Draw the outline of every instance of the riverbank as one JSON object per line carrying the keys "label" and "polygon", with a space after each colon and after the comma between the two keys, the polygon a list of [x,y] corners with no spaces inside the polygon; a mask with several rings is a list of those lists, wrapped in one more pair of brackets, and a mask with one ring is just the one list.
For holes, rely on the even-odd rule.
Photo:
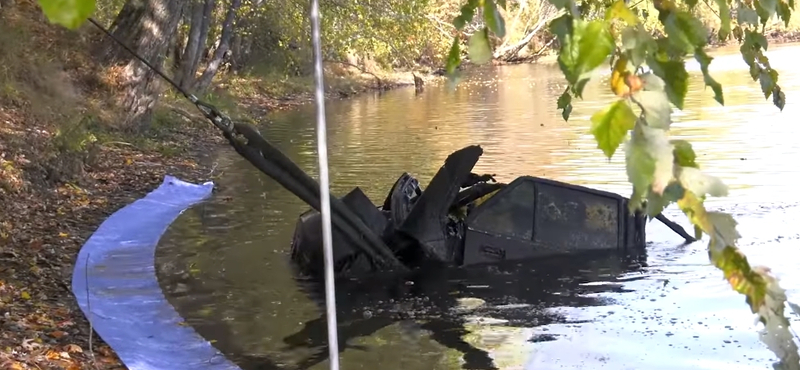
{"label": "riverbank", "polygon": [[[118,92],[113,89],[113,73],[99,69],[85,47],[92,37],[78,37],[46,24],[38,13],[26,12],[17,16],[5,15],[0,28],[0,114],[0,277],[0,369],[109,369],[124,368],[111,350],[96,335],[90,353],[88,323],[77,305],[71,292],[71,275],[77,254],[83,243],[109,215],[155,188],[167,173],[192,182],[215,180],[219,174],[213,164],[213,154],[227,145],[214,127],[183,99],[171,93],[159,104],[153,126],[146,136],[133,136],[114,127],[119,115],[114,100]],[[268,112],[293,108],[313,101],[311,78],[247,77],[223,77],[208,97],[209,101],[235,117],[262,117]],[[361,93],[414,84],[410,73],[373,76],[338,65],[327,65],[328,99],[346,98]]]}
{"label": "riverbank", "polygon": [[[90,352],[88,322],[79,309],[71,292],[71,276],[76,257],[83,243],[109,215],[155,188],[167,173],[192,182],[214,180],[218,175],[212,163],[214,153],[227,145],[217,130],[190,104],[171,92],[158,106],[152,127],[145,136],[128,134],[114,126],[121,114],[114,104],[119,92],[114,90],[113,71],[105,71],[95,63],[87,48],[94,38],[87,30],[75,34],[47,24],[39,12],[23,2],[19,7],[3,14],[0,26],[0,118],[0,262],[0,369],[124,369],[113,351],[94,334]],[[290,109],[313,101],[311,78],[297,79],[226,77],[208,95],[208,100],[234,117],[260,117],[271,111]],[[328,65],[326,69],[327,98],[338,99],[378,89],[384,90],[414,84],[411,74],[368,75],[340,65]]]}

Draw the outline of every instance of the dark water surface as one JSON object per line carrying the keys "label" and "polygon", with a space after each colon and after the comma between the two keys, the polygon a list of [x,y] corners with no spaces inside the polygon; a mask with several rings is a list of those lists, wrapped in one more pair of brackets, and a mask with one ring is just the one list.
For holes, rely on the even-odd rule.
{"label": "dark water surface", "polygon": [[[433,271],[405,277],[384,276],[338,288],[342,369],[576,369],[769,369],[773,355],[757,340],[757,327],[742,297],[732,291],[708,262],[704,241],[689,245],[658,223],[648,225],[649,248],[644,256],[593,255],[471,270]],[[589,132],[589,116],[612,100],[609,90],[597,80],[588,86],[569,123],[564,123],[554,106],[564,88],[562,75],[555,65],[526,65],[483,69],[453,89],[431,85],[418,97],[411,88],[328,103],[329,147],[333,193],[340,195],[359,185],[377,204],[402,172],[409,171],[425,186],[450,152],[470,144],[481,144],[485,153],[474,172],[498,173],[498,180],[508,182],[520,175],[542,176],[629,195],[622,152],[606,161]],[[328,368],[323,304],[301,289],[289,273],[288,254],[296,217],[308,207],[229,149],[221,151],[216,170],[221,190],[209,202],[188,211],[177,220],[160,243],[157,261],[159,276],[169,300],[198,331],[245,369]],[[708,206],[733,213],[740,224],[741,244],[753,264],[769,265],[780,278],[790,298],[800,300],[799,239],[800,201],[795,180],[800,174],[800,147],[796,100],[800,94],[800,73],[794,64],[800,57],[800,47],[776,47],[768,52],[789,102],[782,113],[763,98],[758,84],[750,79],[740,55],[723,51],[712,64],[712,75],[724,85],[726,107],[720,107],[704,89],[696,65],[685,110],[677,115],[672,136],[693,142],[703,169],[722,178],[731,188],[730,198],[710,201]],[[274,115],[262,129],[263,134],[312,175],[316,173],[314,106]],[[679,212],[672,209],[666,214],[688,227]]]}

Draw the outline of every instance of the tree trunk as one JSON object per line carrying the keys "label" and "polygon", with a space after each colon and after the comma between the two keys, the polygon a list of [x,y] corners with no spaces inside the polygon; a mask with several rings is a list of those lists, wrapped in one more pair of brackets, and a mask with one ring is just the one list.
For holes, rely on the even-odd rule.
{"label": "tree trunk", "polygon": [[204,91],[209,87],[223,60],[230,48],[231,40],[234,33],[234,20],[238,9],[241,4],[241,0],[231,0],[225,19],[222,26],[222,30],[219,42],[219,46],[217,47],[211,60],[201,76],[197,86],[200,91]]}
{"label": "tree trunk", "polygon": [[[157,68],[162,68],[171,39],[175,33],[179,19],[182,0],[127,0],[114,22],[112,33],[141,57]],[[152,117],[152,110],[157,100],[160,90],[159,76],[152,70],[115,44],[108,48],[107,59],[111,63],[123,65],[123,106],[128,112],[123,121],[123,127],[130,130],[143,131],[148,128]]]}
{"label": "tree trunk", "polygon": [[175,71],[175,80],[178,81],[178,73],[182,60],[183,60],[182,51],[185,48],[184,43],[184,39],[181,34],[176,34],[176,36],[172,38],[169,52],[172,56],[172,70]]}
{"label": "tree trunk", "polygon": [[11,8],[15,5],[15,0],[0,0],[0,13],[1,13],[5,10],[7,10]]}
{"label": "tree trunk", "polygon": [[231,45],[231,71],[235,73],[239,72],[243,62],[242,57],[242,36],[240,33],[236,33],[233,38]]}
{"label": "tree trunk", "polygon": [[195,81],[196,73],[198,69],[203,51],[208,37],[212,19],[212,12],[215,6],[215,0],[206,0],[204,1],[196,1],[192,7],[191,25],[185,49],[183,53],[181,66],[178,71],[178,82],[181,87],[185,89],[191,89]]}
{"label": "tree trunk", "polygon": [[172,56],[171,65],[171,69],[173,72],[173,78],[176,82],[179,77],[178,72],[183,58],[182,54],[185,47],[186,35],[181,30],[181,24],[190,24],[191,4],[187,2],[183,2],[180,11],[180,15],[177,28],[174,37],[171,38],[168,54]]}

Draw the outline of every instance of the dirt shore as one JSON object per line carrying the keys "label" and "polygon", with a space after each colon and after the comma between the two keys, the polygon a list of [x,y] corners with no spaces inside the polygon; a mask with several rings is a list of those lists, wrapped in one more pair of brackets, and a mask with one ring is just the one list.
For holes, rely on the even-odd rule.
{"label": "dirt shore", "polygon": [[[93,353],[89,353],[89,324],[78,307],[71,290],[71,274],[78,252],[85,241],[109,215],[157,187],[167,173],[195,183],[213,180],[216,174],[210,164],[216,152],[228,145],[220,133],[207,121],[187,108],[175,108],[171,119],[185,122],[158,130],[157,137],[147,139],[160,145],[153,148],[135,141],[106,141],[96,145],[89,152],[90,159],[82,158],[78,162],[51,158],[45,164],[39,153],[47,152],[53,136],[52,127],[29,119],[14,109],[0,106],[0,233],[0,369],[112,369],[123,368],[113,351],[94,334]],[[311,94],[297,94],[286,97],[251,97],[242,103],[244,110],[256,114],[293,108],[313,101]],[[53,168],[79,166],[74,181],[60,182],[51,180]],[[374,89],[372,84],[363,84],[354,89],[329,92],[329,99],[339,99]],[[403,86],[405,82],[384,83],[383,89]]]}

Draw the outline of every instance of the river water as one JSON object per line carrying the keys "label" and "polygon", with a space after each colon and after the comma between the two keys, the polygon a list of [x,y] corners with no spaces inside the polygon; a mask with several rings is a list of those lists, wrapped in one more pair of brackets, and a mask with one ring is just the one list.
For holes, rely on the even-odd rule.
{"label": "river water", "polygon": [[[757,339],[756,327],[742,296],[732,292],[717,270],[709,265],[704,242],[689,244],[655,221],[649,225],[647,255],[626,258],[604,255],[549,260],[533,265],[427,272],[402,279],[382,277],[338,289],[342,369],[579,369],[770,369],[773,356]],[[508,182],[520,175],[534,175],[629,195],[622,152],[607,161],[589,133],[589,115],[613,100],[602,73],[586,89],[585,100],[577,103],[570,122],[564,122],[555,107],[565,82],[556,65],[540,64],[483,68],[470,74],[454,89],[445,84],[428,86],[422,95],[405,89],[328,103],[329,148],[332,191],[341,196],[357,185],[376,203],[381,202],[398,176],[408,170],[425,186],[450,152],[475,143],[485,149],[475,173],[496,173],[498,181]],[[320,369],[328,368],[323,303],[298,287],[289,270],[288,251],[297,216],[309,207],[228,149],[220,151],[215,171],[221,192],[180,216],[160,242],[157,258],[158,274],[168,299],[197,331],[245,369]],[[794,179],[800,177],[800,128],[793,116],[800,91],[799,46],[780,46],[769,50],[772,65],[781,73],[780,81],[789,102],[782,113],[765,99],[735,49],[716,51],[711,73],[724,87],[726,106],[721,108],[704,89],[697,65],[689,65],[693,72],[685,109],[677,114],[672,136],[693,142],[701,168],[723,179],[730,187],[730,198],[708,200],[709,207],[733,213],[740,225],[741,245],[753,264],[766,264],[781,278],[790,298],[800,299],[800,271],[798,267],[800,200]],[[303,168],[316,177],[314,106],[274,114],[264,124],[261,133]],[[685,218],[674,208],[664,213],[688,228]]]}

